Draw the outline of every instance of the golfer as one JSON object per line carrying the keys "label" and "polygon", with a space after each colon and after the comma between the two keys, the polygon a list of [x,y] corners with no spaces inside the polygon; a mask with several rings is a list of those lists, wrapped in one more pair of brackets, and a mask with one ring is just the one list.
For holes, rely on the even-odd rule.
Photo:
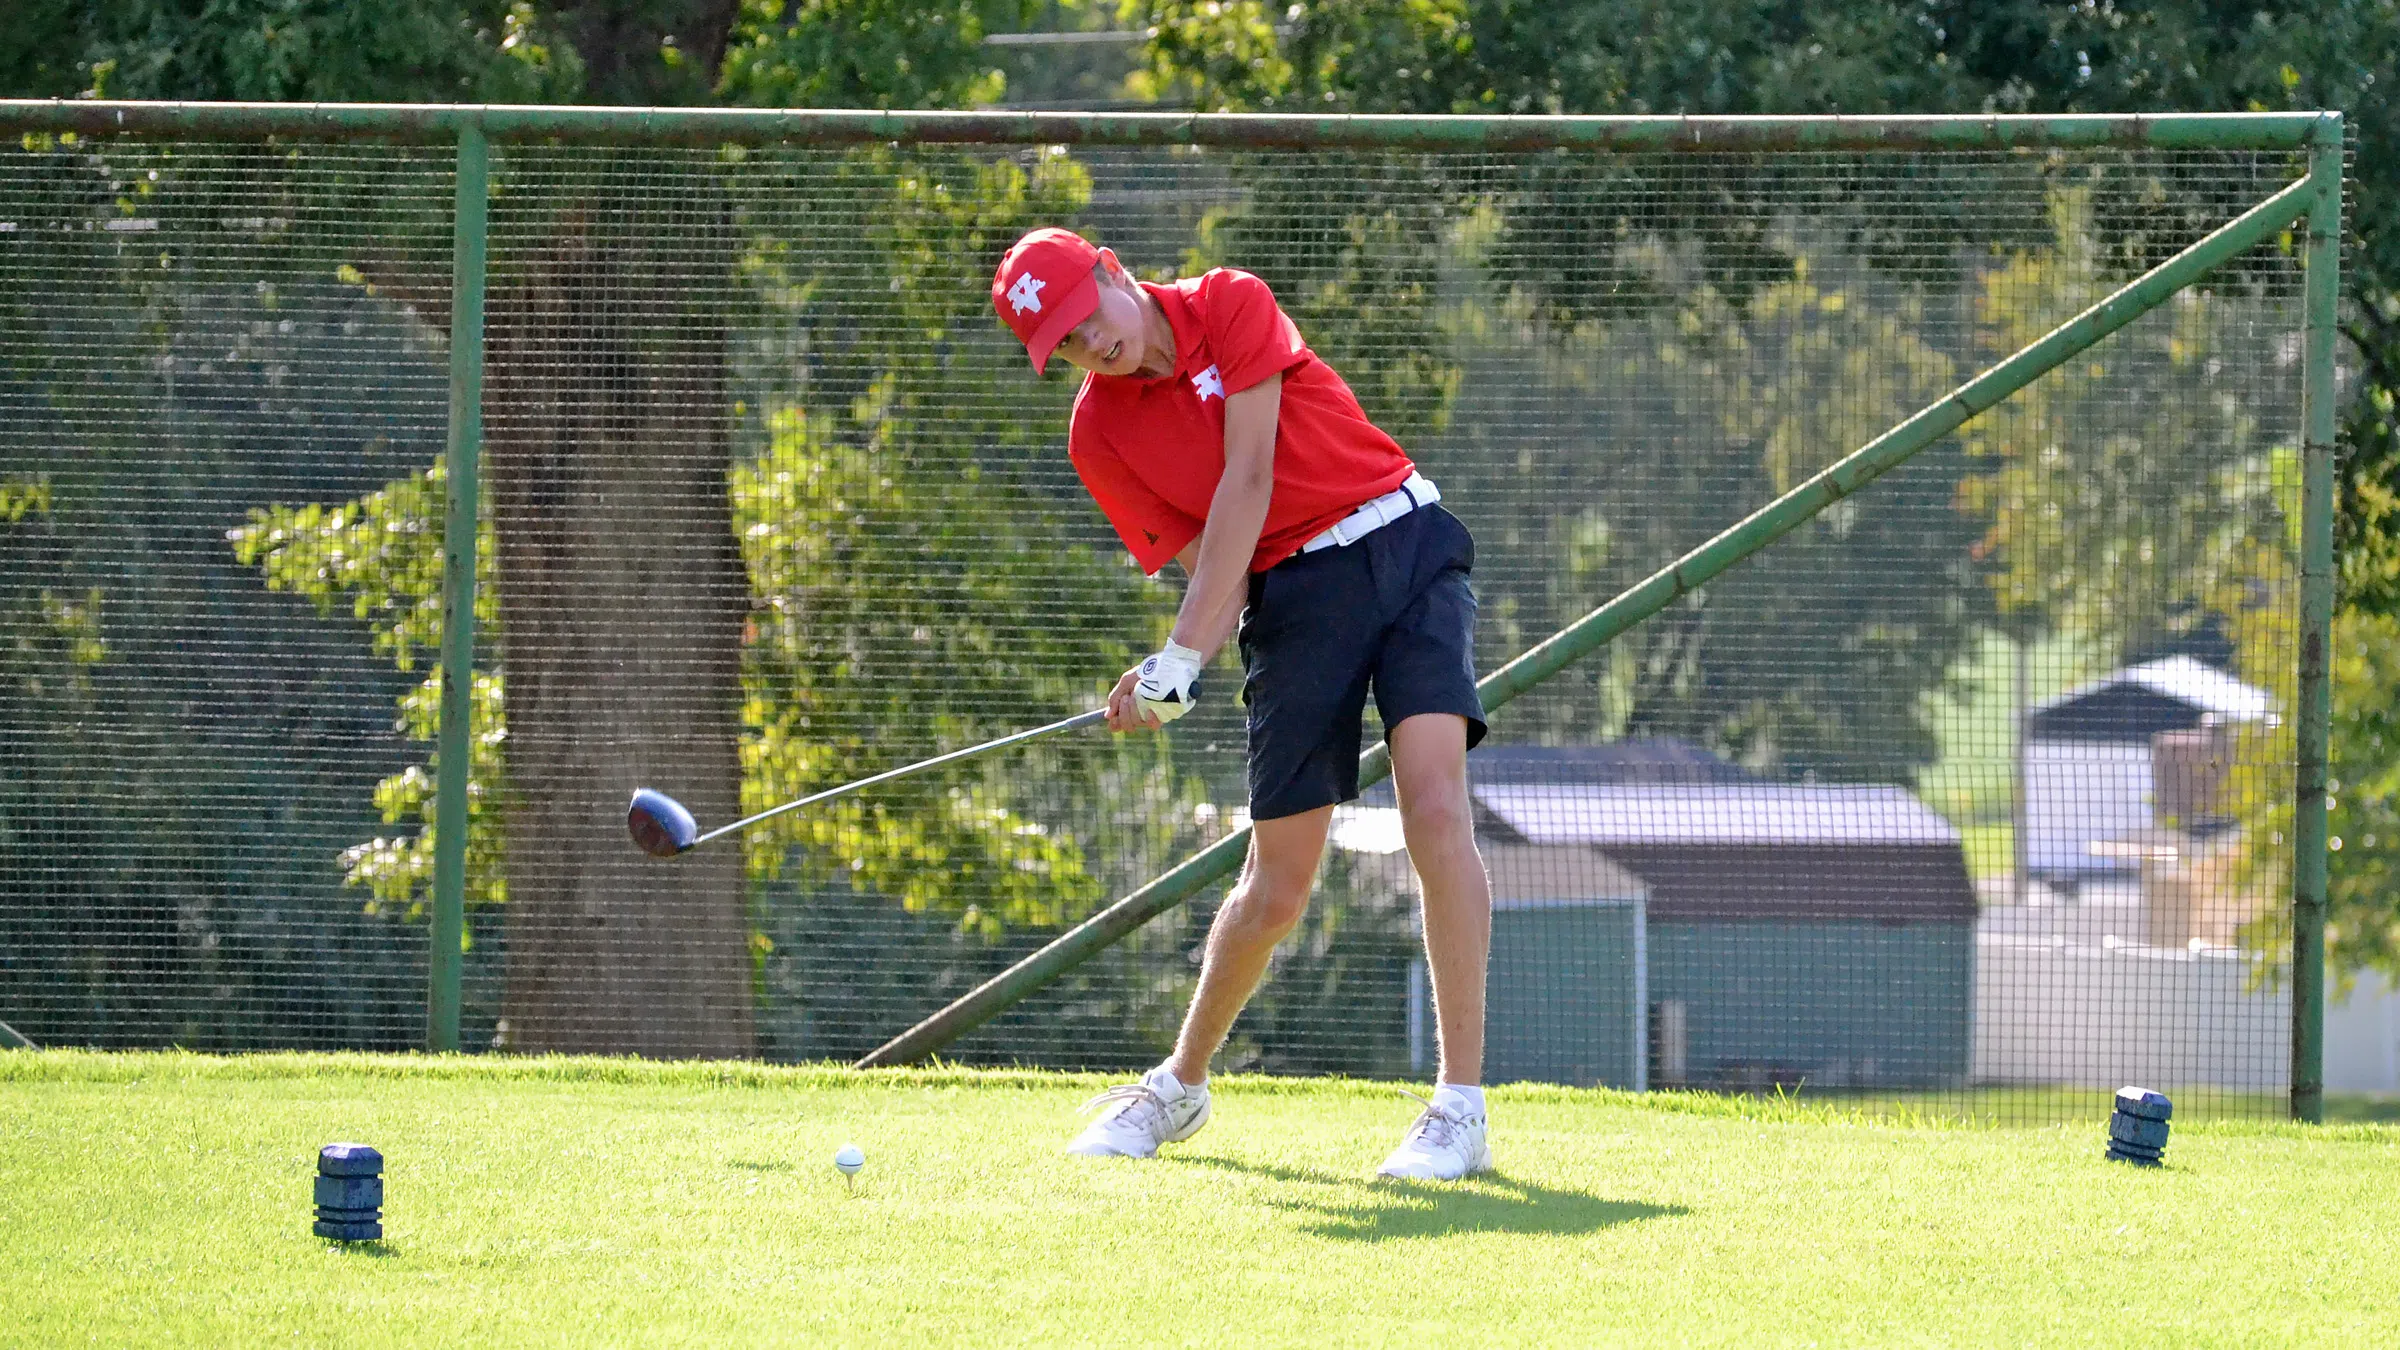
{"label": "golfer", "polygon": [[1198,1132],[1209,1117],[1209,1062],[1308,902],[1336,804],[1356,798],[1364,703],[1371,689],[1384,724],[1409,854],[1421,884],[1425,940],[1439,1027],[1440,1073],[1431,1099],[1379,1171],[1395,1178],[1454,1179],[1492,1167],[1480,1081],[1490,886],[1473,838],[1464,755],[1486,733],[1473,672],[1472,540],[1399,445],[1370,421],[1344,380],[1310,350],[1263,280],[1230,268],[1167,284],[1135,281],[1116,256],[1063,229],[1028,232],[1005,255],[993,280],[992,303],[1041,371],[1053,352],[1087,373],[1073,408],[1069,451],[1082,481],[1146,574],[1177,561],[1188,583],[1167,645],[1118,680],[1107,704],[1111,729],[1157,728],[1190,710],[1197,675],[1237,628],[1244,672],[1252,844],[1242,874],[1211,927],[1200,979],[1172,1056],[1139,1080],[1096,1097],[1101,1113],[1070,1147],[1078,1155],[1147,1157]]}

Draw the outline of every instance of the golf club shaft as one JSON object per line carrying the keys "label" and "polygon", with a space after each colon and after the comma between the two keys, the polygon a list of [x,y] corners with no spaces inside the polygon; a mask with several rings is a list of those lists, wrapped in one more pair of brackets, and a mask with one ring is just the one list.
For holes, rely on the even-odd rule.
{"label": "golf club shaft", "polygon": [[695,848],[712,840],[776,816],[877,784],[1055,733],[1086,727],[1105,721],[1107,714],[1104,708],[1082,713],[1066,719],[890,770],[787,803],[713,829],[697,836],[690,847]]}

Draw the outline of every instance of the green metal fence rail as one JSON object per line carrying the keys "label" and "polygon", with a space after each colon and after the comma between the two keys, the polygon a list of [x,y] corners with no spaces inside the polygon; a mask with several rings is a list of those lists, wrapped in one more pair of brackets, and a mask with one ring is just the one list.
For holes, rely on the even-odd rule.
{"label": "green metal fence rail", "polygon": [[[2306,152],[2307,175],[1502,668],[1482,681],[1487,708],[1501,706],[1760,549],[2217,267],[2305,222],[2303,542],[2293,874],[2291,1114],[2306,1121],[2321,1118],[2332,549],[2332,471],[2343,122],[2338,113],[1915,117],[1467,117],[913,112],[447,105],[177,103],[0,99],[0,129],[12,134],[393,141],[457,145],[442,670],[434,909],[426,1045],[439,1051],[458,1048],[476,556],[477,454],[480,446],[489,142],[870,143],[1507,151],[1562,149],[1607,153],[2105,148],[2232,149]],[[1247,831],[1222,839],[860,1061],[891,1064],[929,1054],[1234,869],[1247,850]],[[1369,782],[1389,771],[1380,745],[1361,762]]]}
{"label": "green metal fence rail", "polygon": [[2301,149],[2310,145],[2322,116],[2309,112],[2153,115],[1831,116],[1461,116],[887,111],[566,107],[523,105],[299,104],[0,100],[0,131],[332,139],[362,137],[448,142],[469,126],[494,139],[632,140],[696,143],[778,141],[1347,148],[1372,147],[1465,150],[1585,149],[1614,151],[2095,147]]}

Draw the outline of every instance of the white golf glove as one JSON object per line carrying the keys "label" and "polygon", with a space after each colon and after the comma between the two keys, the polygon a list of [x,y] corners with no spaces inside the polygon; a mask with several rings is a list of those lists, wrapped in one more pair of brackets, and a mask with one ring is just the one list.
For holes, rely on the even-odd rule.
{"label": "white golf glove", "polygon": [[1197,696],[1195,684],[1205,659],[1199,651],[1169,641],[1159,652],[1146,659],[1140,667],[1133,694],[1138,709],[1153,716],[1161,723],[1171,722],[1189,711]]}

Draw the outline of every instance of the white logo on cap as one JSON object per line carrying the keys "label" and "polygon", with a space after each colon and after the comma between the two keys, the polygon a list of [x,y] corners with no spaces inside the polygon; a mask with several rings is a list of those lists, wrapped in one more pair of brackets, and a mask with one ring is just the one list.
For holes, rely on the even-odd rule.
{"label": "white logo on cap", "polygon": [[1046,284],[1029,272],[1020,276],[1006,294],[1017,314],[1029,310],[1039,313],[1042,309],[1039,293]]}

